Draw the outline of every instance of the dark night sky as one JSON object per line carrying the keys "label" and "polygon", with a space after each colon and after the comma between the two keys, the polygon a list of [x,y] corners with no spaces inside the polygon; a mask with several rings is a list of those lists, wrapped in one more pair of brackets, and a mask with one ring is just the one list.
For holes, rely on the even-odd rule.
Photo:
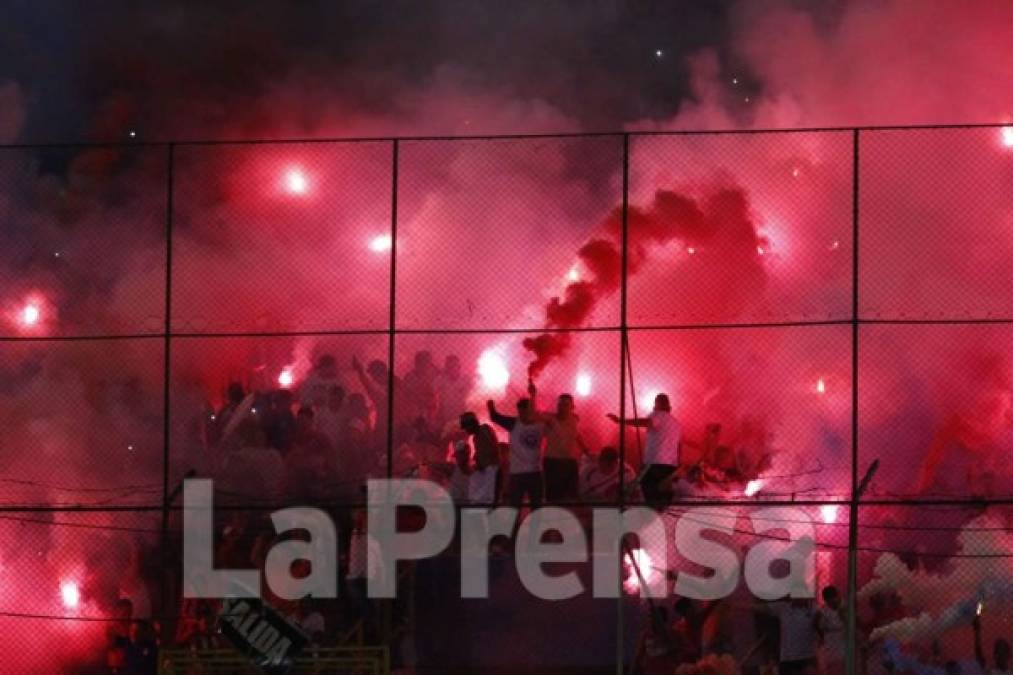
{"label": "dark night sky", "polygon": [[[451,78],[468,91],[493,91],[502,97],[544,101],[585,129],[616,129],[628,120],[673,117],[687,91],[686,56],[704,47],[716,47],[720,57],[728,58],[722,47],[729,31],[731,3],[726,0],[699,2],[619,2],[615,0],[588,0],[507,2],[372,0],[290,3],[227,0],[212,3],[109,1],[74,3],[57,0],[6,0],[0,25],[0,81],[15,81],[22,89],[27,120],[20,138],[38,140],[121,138],[133,127],[145,138],[158,139],[175,134],[214,133],[222,119],[263,96],[275,83],[294,80],[321,83],[344,107],[363,114],[396,114],[406,88],[422,90],[435,78]],[[255,131],[258,123],[250,121],[243,134]]]}

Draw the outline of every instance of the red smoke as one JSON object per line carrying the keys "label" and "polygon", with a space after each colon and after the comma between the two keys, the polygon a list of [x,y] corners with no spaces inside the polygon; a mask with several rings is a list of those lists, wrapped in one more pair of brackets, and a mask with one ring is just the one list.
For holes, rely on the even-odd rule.
{"label": "red smoke", "polygon": [[[673,241],[678,241],[686,248],[709,247],[719,254],[712,259],[707,301],[725,310],[734,310],[745,295],[756,294],[763,289],[764,272],[756,254],[765,241],[757,232],[744,189],[732,185],[709,188],[699,197],[672,190],[658,190],[648,208],[629,207],[627,219],[628,251],[628,272],[631,276],[640,270],[654,251]],[[563,298],[552,297],[545,308],[545,327],[552,329],[576,329],[585,325],[601,299],[619,290],[622,277],[622,210],[615,209],[603,225],[603,235],[590,240],[577,253],[590,278],[573,282],[566,287]],[[523,340],[524,347],[535,355],[528,369],[530,378],[537,378],[551,361],[565,354],[571,345],[572,333],[548,332]],[[688,289],[672,288],[673,293],[692,292]]]}

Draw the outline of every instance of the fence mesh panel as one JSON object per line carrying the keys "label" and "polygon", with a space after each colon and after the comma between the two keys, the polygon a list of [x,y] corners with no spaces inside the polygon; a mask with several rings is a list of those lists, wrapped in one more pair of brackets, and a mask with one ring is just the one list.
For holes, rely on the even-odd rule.
{"label": "fence mesh panel", "polygon": [[[857,655],[857,672],[975,665],[978,634],[985,668],[1001,670],[1013,607],[1010,583],[1013,412],[1008,281],[1013,167],[1008,127],[491,138],[0,148],[0,577],[0,643],[5,672],[143,672],[162,649],[167,673],[202,662],[237,667],[214,622],[218,604],[182,597],[181,481],[192,476],[215,479],[215,564],[259,568],[276,536],[269,513],[296,504],[324,508],[339,528],[340,598],[292,602],[267,592],[270,603],[300,625],[335,673],[411,668],[424,673],[674,673],[679,664],[755,673],[786,659],[787,626],[821,627],[807,638],[820,673],[844,673],[844,652]],[[397,600],[366,599],[365,482],[385,477],[429,478],[474,507],[531,502],[533,493],[568,511],[593,543],[595,509],[654,506],[665,527],[625,539],[611,597],[592,597],[593,573],[602,556],[544,566],[550,575],[573,575],[585,592],[561,602],[538,599],[524,585],[508,538],[491,542],[489,600],[460,599],[460,540],[436,557],[396,566]],[[812,605],[764,602],[746,579],[757,550],[811,550],[804,576],[818,592]],[[664,393],[680,426],[679,472],[672,481],[640,474],[652,452],[645,429],[620,431],[609,415],[646,418]],[[508,418],[531,392],[550,436],[535,482],[509,447],[511,420],[489,415],[487,400]],[[688,575],[722,581],[677,544],[682,533],[699,530],[736,568],[726,599],[686,602]],[[854,644],[847,631],[850,595],[856,600]],[[478,429],[460,429],[465,411],[476,412]],[[777,580],[792,572],[779,562],[764,571]],[[570,393],[577,421],[558,415]],[[665,598],[647,598],[651,583],[665,587]],[[399,515],[401,525],[422,526],[410,511]]]}

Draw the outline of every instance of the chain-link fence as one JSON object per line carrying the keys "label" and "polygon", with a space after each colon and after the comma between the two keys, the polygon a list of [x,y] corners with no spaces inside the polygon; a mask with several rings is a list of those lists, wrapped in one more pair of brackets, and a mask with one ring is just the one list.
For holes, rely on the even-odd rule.
{"label": "chain-link fence", "polygon": [[[276,537],[267,516],[293,504],[324,507],[338,524],[342,582],[338,600],[273,601],[336,662],[320,661],[325,672],[366,672],[372,646],[392,667],[437,673],[674,673],[679,665],[751,673],[782,665],[843,673],[848,652],[857,671],[1010,667],[1000,640],[1013,638],[1013,461],[1013,306],[1013,131],[985,126],[471,138],[2,147],[0,151],[0,415],[4,436],[0,475],[0,643],[5,672],[148,672],[161,648],[182,669],[201,657],[228,668],[214,603],[181,598],[181,483],[192,475],[216,480],[216,565],[258,567]],[[367,478],[419,476],[442,483],[461,504],[510,503],[522,481],[503,417],[531,393],[537,410],[556,422],[537,467],[538,494],[571,511],[590,532],[594,508],[652,505],[664,514],[665,542],[631,541],[620,570],[620,598],[593,598],[591,562],[549,565],[554,574],[576,573],[586,592],[562,602],[537,599],[518,576],[507,542],[493,542],[488,600],[461,599],[459,548],[398,568],[399,598],[391,603],[364,599],[363,511]],[[726,599],[688,602],[676,593],[679,574],[716,575],[677,546],[678,528],[697,524],[741,565],[755,548],[815,544],[808,575],[818,592],[812,605],[762,602],[741,578]],[[618,427],[608,416],[646,418],[664,393],[682,430],[677,460],[659,461],[644,428]],[[495,481],[475,462],[486,421],[496,435]],[[647,465],[678,464],[659,497]],[[669,593],[649,600],[642,589],[661,578]],[[555,410],[563,393],[571,394],[576,417]],[[461,431],[464,411],[476,412],[479,430]]]}

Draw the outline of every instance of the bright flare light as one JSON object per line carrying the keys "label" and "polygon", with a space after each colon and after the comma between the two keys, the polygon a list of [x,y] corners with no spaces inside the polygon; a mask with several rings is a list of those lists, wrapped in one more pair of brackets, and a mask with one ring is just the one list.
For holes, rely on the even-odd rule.
{"label": "bright flare light", "polygon": [[308,188],[308,182],[304,173],[298,169],[291,169],[285,174],[284,181],[287,191],[292,194],[305,194]]}
{"label": "bright flare light", "polygon": [[567,274],[567,279],[571,282],[575,282],[580,279],[580,275],[579,271],[576,266],[571,267]]}
{"label": "bright flare light", "polygon": [[576,378],[575,385],[575,391],[578,396],[585,397],[590,396],[592,389],[592,379],[589,373],[579,373]]}
{"label": "bright flare light", "polygon": [[24,326],[34,326],[39,323],[41,316],[41,311],[37,304],[32,303],[25,306],[21,312],[21,321]]}
{"label": "bright flare light", "polygon": [[1009,148],[1013,148],[1013,126],[1007,126],[1001,128],[1001,141],[1004,146]]}
{"label": "bright flare light", "polygon": [[66,607],[72,609],[78,606],[80,599],[80,592],[76,583],[72,581],[66,581],[61,584],[60,590],[62,601]]}
{"label": "bright flare light", "polygon": [[826,393],[826,387],[824,379],[822,377],[818,379],[815,388],[817,393],[822,394]]}
{"label": "bright flare light", "polygon": [[502,389],[508,384],[510,377],[509,371],[503,358],[498,349],[492,348],[483,352],[478,361],[478,373],[482,380],[484,386],[489,389]]}
{"label": "bright flare light", "polygon": [[755,479],[748,482],[744,491],[744,496],[751,497],[755,495],[762,489],[764,482],[758,479]]}
{"label": "bright flare light", "polygon": [[829,524],[833,524],[837,522],[839,514],[840,506],[838,505],[824,505],[820,507],[821,517],[824,523]]}
{"label": "bright flare light", "polygon": [[378,253],[391,250],[392,246],[392,237],[387,233],[386,235],[379,235],[375,237],[370,241],[369,246],[370,250]]}
{"label": "bright flare light", "polygon": [[[641,589],[641,576],[644,583],[650,586],[658,572],[654,567],[649,554],[643,549],[632,549],[632,556],[637,568],[635,569],[627,555],[624,559],[627,575],[623,584],[625,591],[630,594],[637,594]],[[639,574],[638,576],[637,569],[639,569]]]}
{"label": "bright flare light", "polygon": [[281,387],[286,388],[290,387],[294,382],[294,376],[290,368],[286,368],[281,371],[278,377],[278,383]]}

